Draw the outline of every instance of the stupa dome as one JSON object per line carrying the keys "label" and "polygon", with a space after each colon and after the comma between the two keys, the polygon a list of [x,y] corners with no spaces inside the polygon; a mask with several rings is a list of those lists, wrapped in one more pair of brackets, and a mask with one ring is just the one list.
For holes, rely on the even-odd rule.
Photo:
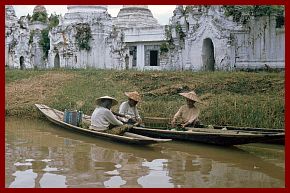
{"label": "stupa dome", "polygon": [[130,28],[149,27],[155,27],[160,26],[155,18],[154,18],[150,9],[148,9],[148,5],[123,5],[123,7],[119,12],[115,21],[114,22],[115,25],[121,28]]}
{"label": "stupa dome", "polygon": [[88,12],[105,12],[107,11],[107,7],[109,6],[106,5],[71,5],[67,6],[67,8],[69,13]]}

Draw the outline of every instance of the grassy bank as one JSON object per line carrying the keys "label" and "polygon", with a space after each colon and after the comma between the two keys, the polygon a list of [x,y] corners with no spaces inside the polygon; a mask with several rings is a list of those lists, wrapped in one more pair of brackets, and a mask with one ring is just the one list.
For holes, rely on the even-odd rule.
{"label": "grassy bank", "polygon": [[[186,91],[194,90],[207,105],[200,105],[202,113],[200,117],[203,123],[208,124],[247,126],[258,127],[263,127],[284,128],[284,82],[285,78],[284,73],[278,72],[200,72],[196,73],[190,72],[165,72],[147,71],[143,72],[135,71],[93,70],[27,70],[23,71],[17,70],[6,70],[6,93],[6,116],[17,116],[38,117],[39,113],[35,109],[33,103],[43,103],[49,106],[62,110],[70,108],[77,108],[82,110],[87,114],[91,114],[95,107],[95,98],[105,95],[116,97],[120,101],[127,100],[123,92],[137,90],[143,94],[143,102],[139,104],[139,110],[142,116],[172,117],[178,109],[186,101],[178,93]],[[118,106],[112,109],[117,110]]]}

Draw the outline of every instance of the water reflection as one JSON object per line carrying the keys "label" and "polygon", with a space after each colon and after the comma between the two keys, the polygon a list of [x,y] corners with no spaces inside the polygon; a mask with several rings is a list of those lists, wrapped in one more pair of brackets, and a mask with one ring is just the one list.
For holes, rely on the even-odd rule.
{"label": "water reflection", "polygon": [[36,161],[32,159],[30,160],[26,159],[25,162],[21,163],[17,162],[14,164],[16,167],[18,171],[17,171],[12,174],[15,178],[13,182],[8,186],[11,188],[19,188],[23,187],[27,188],[40,187],[58,187],[56,188],[66,187],[65,182],[66,177],[61,175],[50,173],[52,171],[57,171],[57,169],[48,167],[46,163],[46,160],[40,161]]}
{"label": "water reflection", "polygon": [[[140,177],[138,180],[138,183],[142,184],[144,188],[156,188],[160,187],[160,184],[163,184],[164,187],[174,187],[174,184],[170,183],[171,177],[169,177],[166,170],[164,170],[164,165],[165,167],[168,161],[169,160],[161,159],[157,159],[150,162],[145,162],[141,165],[148,167],[150,169],[150,173],[148,175]],[[151,183],[146,183],[149,182]]]}
{"label": "water reflection", "polygon": [[97,139],[79,134],[66,131],[45,121],[29,120],[22,121],[13,119],[6,119],[6,141],[5,145],[6,153],[6,187],[106,187],[110,188],[117,187],[284,187],[285,174],[284,159],[284,150],[282,146],[245,146],[226,148],[189,143],[178,142],[161,144],[153,147],[144,147],[115,143],[101,139]]}
{"label": "water reflection", "polygon": [[[188,143],[175,142],[171,144],[163,144],[167,147],[162,153],[168,154],[175,152],[169,160],[168,167],[169,175],[175,177],[173,178],[174,184],[178,184],[183,187],[284,187],[285,173],[285,168],[272,163],[241,149],[236,147],[219,147]],[[272,160],[272,162],[284,162],[284,151],[281,145],[279,149],[275,151],[278,155],[276,160]],[[251,144],[247,146],[254,148]],[[180,150],[182,146],[185,147]]]}

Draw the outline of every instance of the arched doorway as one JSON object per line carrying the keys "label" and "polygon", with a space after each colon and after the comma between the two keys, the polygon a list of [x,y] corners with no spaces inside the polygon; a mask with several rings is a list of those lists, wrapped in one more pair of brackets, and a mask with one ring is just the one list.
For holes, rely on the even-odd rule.
{"label": "arched doorway", "polygon": [[24,58],[22,55],[20,58],[20,68],[21,70],[25,69]]}
{"label": "arched doorway", "polygon": [[57,53],[54,60],[54,68],[60,68],[60,61],[59,54]]}
{"label": "arched doorway", "polygon": [[125,69],[128,70],[129,68],[129,57],[126,53],[125,60]]}
{"label": "arched doorway", "polygon": [[209,71],[213,71],[215,70],[215,66],[214,51],[214,46],[212,40],[209,38],[207,38],[203,40],[202,53],[202,61],[204,69],[204,70]]}

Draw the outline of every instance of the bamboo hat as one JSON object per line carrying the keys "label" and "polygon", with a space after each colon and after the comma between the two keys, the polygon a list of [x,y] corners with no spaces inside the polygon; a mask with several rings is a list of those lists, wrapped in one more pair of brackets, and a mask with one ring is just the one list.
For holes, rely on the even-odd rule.
{"label": "bamboo hat", "polygon": [[129,98],[135,101],[140,102],[141,100],[141,95],[136,91],[132,92],[125,92],[124,94]]}
{"label": "bamboo hat", "polygon": [[99,105],[102,99],[107,99],[112,100],[112,106],[114,106],[118,104],[118,102],[115,98],[108,96],[102,96],[104,97],[100,97],[96,99],[97,106],[98,105]]}
{"label": "bamboo hat", "polygon": [[193,91],[190,92],[184,93],[179,93],[180,95],[185,97],[186,98],[196,102],[204,104],[203,103],[198,97],[197,94]]}

